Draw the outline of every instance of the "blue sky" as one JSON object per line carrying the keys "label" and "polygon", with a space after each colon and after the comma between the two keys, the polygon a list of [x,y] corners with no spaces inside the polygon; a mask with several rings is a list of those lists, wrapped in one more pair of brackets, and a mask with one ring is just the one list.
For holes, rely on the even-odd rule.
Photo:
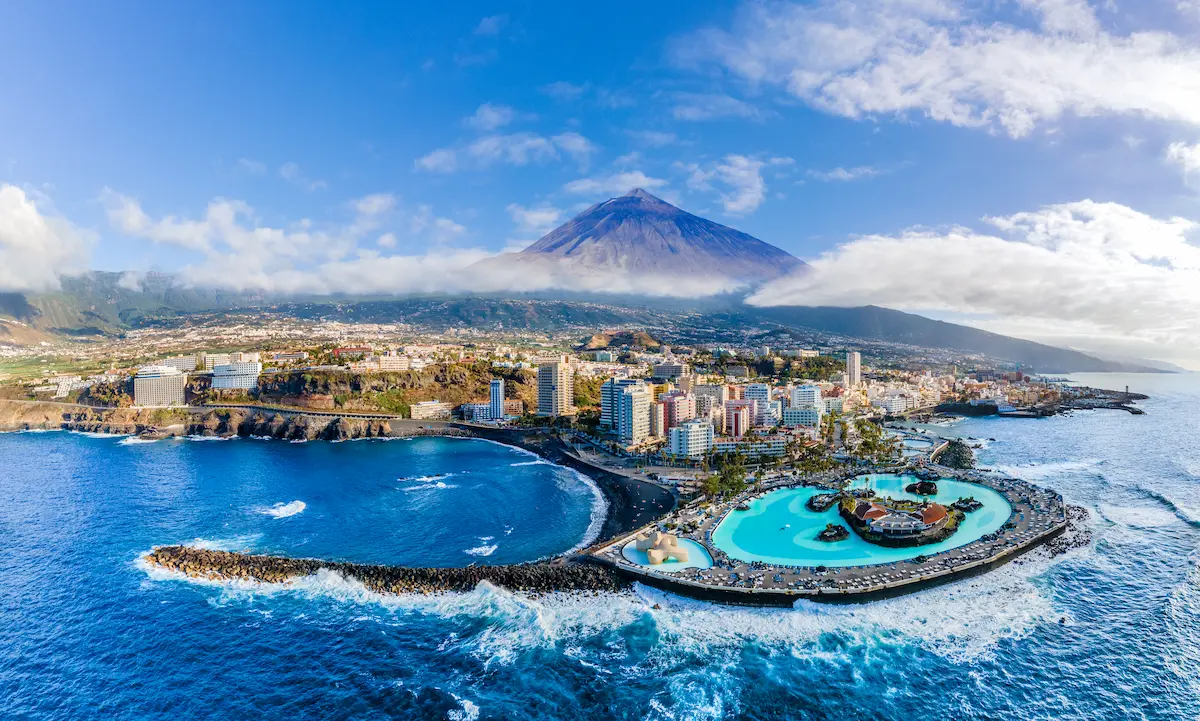
{"label": "blue sky", "polygon": [[[1082,279],[1098,258],[1121,265],[1106,284],[1141,283],[1139,263],[1191,273],[1191,228],[1172,218],[1200,219],[1195,182],[1200,166],[1200,9],[1188,2],[1017,0],[983,3],[948,0],[817,1],[804,3],[385,3],[344,6],[288,3],[7,3],[0,10],[0,179],[17,211],[29,212],[72,235],[71,258],[21,277],[55,277],[83,266],[111,270],[195,272],[196,281],[273,289],[409,288],[407,278],[443,272],[440,257],[467,259],[521,246],[587,205],[641,184],[684,208],[741,229],[817,264],[823,274],[758,295],[761,302],[875,302],[956,318],[1005,332],[1132,352],[1176,342],[1193,328],[1163,327],[1125,343],[1157,309],[1149,305],[1121,321],[1086,310],[1097,305]],[[889,238],[906,253],[943,253],[932,245],[911,245],[915,231],[973,257],[991,252],[990,239],[1052,251],[1056,276],[1078,268],[1078,293],[1049,303],[1067,311],[1008,306],[1001,296],[982,302],[967,288],[905,304],[913,289],[883,279],[895,265],[859,267],[876,284],[852,282],[847,258],[888,257],[869,238]],[[282,264],[244,250],[273,233],[308,254]],[[360,278],[347,262],[422,257],[414,270]],[[1068,217],[1049,242],[1037,234],[1056,208]],[[1144,233],[1165,235],[1158,252],[1131,251]],[[916,263],[907,276],[937,278],[946,264]],[[1133,234],[1115,252],[1103,228],[1114,224]],[[1144,284],[1183,288],[1196,278],[1176,273]],[[1194,304],[1200,324],[1200,301],[1180,290],[1173,306]],[[10,239],[9,266],[16,269],[18,242]],[[958,273],[989,273],[988,263]]]}

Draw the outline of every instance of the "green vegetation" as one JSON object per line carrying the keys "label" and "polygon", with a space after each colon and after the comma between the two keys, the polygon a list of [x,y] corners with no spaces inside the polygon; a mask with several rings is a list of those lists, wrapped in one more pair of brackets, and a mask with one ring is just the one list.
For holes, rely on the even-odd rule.
{"label": "green vegetation", "polygon": [[818,356],[793,360],[781,374],[781,378],[785,381],[811,380],[820,381],[832,381],[839,377],[845,370],[844,360],[830,356]]}
{"label": "green vegetation", "polygon": [[736,495],[744,491],[747,486],[747,476],[743,458],[739,453],[721,458],[718,462],[718,470],[716,474],[707,476],[702,482],[701,489],[709,498],[726,497]]}
{"label": "green vegetation", "polygon": [[574,405],[578,408],[598,408],[601,403],[601,387],[606,378],[596,377],[584,377],[576,374],[574,378]]}
{"label": "green vegetation", "polygon": [[890,437],[885,434],[882,426],[878,424],[865,419],[860,418],[853,421],[858,436],[857,443],[851,451],[851,456],[857,460],[881,464],[894,463],[900,461],[902,444],[898,439]]}

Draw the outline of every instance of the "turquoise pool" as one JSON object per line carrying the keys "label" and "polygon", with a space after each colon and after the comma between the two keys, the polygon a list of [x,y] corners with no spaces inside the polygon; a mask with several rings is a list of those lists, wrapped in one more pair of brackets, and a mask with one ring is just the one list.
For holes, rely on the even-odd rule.
{"label": "turquoise pool", "polygon": [[689,560],[685,562],[669,560],[659,564],[651,564],[644,551],[640,551],[635,548],[635,542],[631,541],[623,547],[622,554],[625,559],[633,563],[652,569],[660,571],[671,572],[694,568],[703,569],[711,568],[713,564],[712,558],[706,548],[701,544],[690,539],[682,538],[678,539],[679,545],[688,551]]}
{"label": "turquoise pool", "polygon": [[[999,529],[1011,515],[1011,506],[1000,493],[979,485],[943,479],[938,481],[939,493],[930,498],[947,506],[962,497],[972,496],[984,505],[980,510],[968,514],[956,533],[946,541],[913,548],[884,548],[867,543],[853,533],[846,540],[830,543],[816,541],[816,534],[829,523],[845,524],[834,507],[822,513],[811,512],[805,505],[807,500],[822,491],[810,488],[793,488],[776,490],[750,502],[748,511],[731,511],[712,533],[712,543],[734,559],[795,566],[819,566],[840,567],[879,564],[910,559],[919,555],[930,555],[962,546]],[[851,487],[872,487],[879,495],[918,500],[922,497],[904,492],[904,487],[918,479],[909,475],[874,474],[858,477]]]}

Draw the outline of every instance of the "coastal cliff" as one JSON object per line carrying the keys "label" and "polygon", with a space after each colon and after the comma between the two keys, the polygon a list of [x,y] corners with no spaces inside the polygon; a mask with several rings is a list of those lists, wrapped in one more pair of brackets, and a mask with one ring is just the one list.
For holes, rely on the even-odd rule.
{"label": "coastal cliff", "polygon": [[521,593],[540,594],[561,591],[618,592],[631,585],[616,571],[603,565],[572,563],[538,563],[502,566],[477,566],[446,568],[418,568],[358,564],[262,555],[252,555],[182,546],[160,546],[142,558],[152,565],[198,578],[217,580],[247,580],[270,583],[278,583],[315,574],[321,570],[333,571],[348,579],[356,580],[372,591],[393,594],[430,593],[446,591],[471,591],[483,581]]}
{"label": "coastal cliff", "polygon": [[[343,440],[419,434],[419,429],[397,434],[386,420],[286,414],[261,410],[223,409],[195,412],[184,409],[98,408],[76,405],[0,400],[0,430],[65,430],[126,435],[183,436],[255,436],[294,440]],[[437,435],[455,435],[454,429],[439,430]]]}

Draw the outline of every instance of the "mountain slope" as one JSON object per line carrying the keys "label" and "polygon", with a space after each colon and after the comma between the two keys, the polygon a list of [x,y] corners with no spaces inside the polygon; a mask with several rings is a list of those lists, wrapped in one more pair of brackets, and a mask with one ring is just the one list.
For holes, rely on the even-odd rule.
{"label": "mountain slope", "polygon": [[1006,360],[1045,373],[1088,372],[1161,372],[1157,369],[1131,363],[1108,361],[1077,351],[1055,347],[875,306],[849,308],[833,307],[747,307],[750,315],[790,326],[806,328],[848,337],[907,344],[929,348],[941,348],[988,356],[993,359]]}
{"label": "mountain slope", "polygon": [[625,195],[594,205],[518,253],[502,256],[505,262],[545,264],[549,260],[557,260],[577,268],[605,272],[621,272],[640,276],[722,278],[745,283],[760,282],[804,268],[806,264],[784,251],[747,234],[686,212],[639,188]]}

